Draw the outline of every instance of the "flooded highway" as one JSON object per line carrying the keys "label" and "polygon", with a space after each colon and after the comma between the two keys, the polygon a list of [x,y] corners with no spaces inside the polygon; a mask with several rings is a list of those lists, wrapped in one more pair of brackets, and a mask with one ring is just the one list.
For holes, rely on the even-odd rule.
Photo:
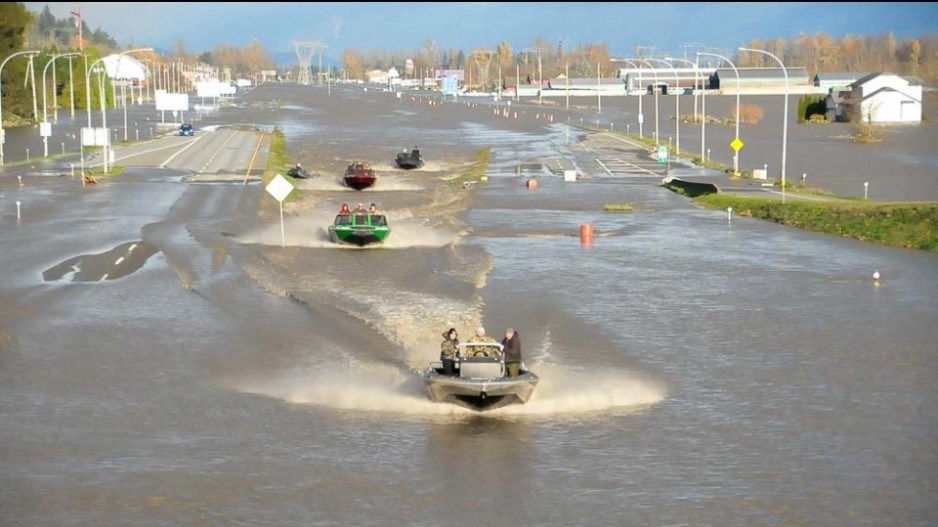
{"label": "flooded highway", "polygon": [[[484,104],[443,102],[379,92],[269,85],[260,87],[214,117],[218,124],[280,125],[292,158],[316,175],[286,207],[287,244],[281,249],[276,204],[256,182],[187,183],[194,173],[244,174],[255,142],[214,130],[168,163],[171,149],[137,161],[122,175],[85,189],[68,177],[25,177],[22,188],[8,169],[0,180],[0,420],[0,525],[184,524],[355,525],[926,525],[935,520],[936,422],[938,256],[800,231],[702,208],[658,186],[658,177],[603,170],[594,160],[614,158],[655,171],[639,151],[615,151],[555,121],[498,118]],[[481,414],[428,401],[419,372],[439,355],[439,333],[453,325],[466,338],[480,322],[498,338],[509,325],[523,335],[525,361],[542,379],[529,403]],[[385,248],[337,249],[324,234],[340,203],[379,202],[394,229]],[[369,160],[380,175],[374,190],[356,193],[339,186],[337,177],[349,159]],[[449,184],[483,147],[491,147],[490,180],[467,189]],[[428,161],[425,170],[407,173],[390,168],[394,153],[416,144]],[[567,184],[550,169],[561,159],[588,176]],[[582,245],[576,235],[581,224],[592,224],[598,233],[592,245]],[[602,212],[605,203],[631,203],[630,212]],[[536,191],[524,186],[531,174],[539,177]],[[12,203],[25,203],[20,220]],[[268,101],[287,101],[274,112]]]}

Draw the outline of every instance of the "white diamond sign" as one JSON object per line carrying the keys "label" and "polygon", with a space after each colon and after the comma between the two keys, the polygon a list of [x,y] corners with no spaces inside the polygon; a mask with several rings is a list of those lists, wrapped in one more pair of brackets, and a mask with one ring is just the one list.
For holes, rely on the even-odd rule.
{"label": "white diamond sign", "polygon": [[294,189],[294,187],[288,180],[278,173],[264,189],[279,202],[280,208],[281,238],[281,246],[285,248],[285,232],[283,216],[283,201]]}
{"label": "white diamond sign", "polygon": [[272,180],[264,189],[279,202],[282,202],[294,189],[294,187],[284,176],[277,174]]}

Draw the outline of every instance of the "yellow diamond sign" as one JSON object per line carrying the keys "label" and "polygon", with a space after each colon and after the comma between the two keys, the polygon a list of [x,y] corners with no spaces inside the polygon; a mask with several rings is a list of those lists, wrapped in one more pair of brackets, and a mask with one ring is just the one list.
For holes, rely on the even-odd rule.
{"label": "yellow diamond sign", "polygon": [[735,138],[730,144],[731,147],[734,151],[738,152],[744,146],[744,142],[740,139],[739,138]]}

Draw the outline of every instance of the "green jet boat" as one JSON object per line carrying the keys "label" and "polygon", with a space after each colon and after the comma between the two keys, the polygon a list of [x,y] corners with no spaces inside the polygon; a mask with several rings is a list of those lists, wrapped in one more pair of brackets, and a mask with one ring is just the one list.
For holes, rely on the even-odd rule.
{"label": "green jet boat", "polygon": [[335,218],[334,224],[329,227],[330,238],[336,243],[349,244],[359,246],[364,246],[383,242],[389,235],[391,231],[385,215],[380,213],[364,211],[349,211],[347,205],[344,205]]}

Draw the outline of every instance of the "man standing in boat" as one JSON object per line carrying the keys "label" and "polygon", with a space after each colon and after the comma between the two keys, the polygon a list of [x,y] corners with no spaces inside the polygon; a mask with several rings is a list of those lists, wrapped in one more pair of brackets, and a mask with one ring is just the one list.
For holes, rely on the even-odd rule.
{"label": "man standing in boat", "polygon": [[508,328],[502,341],[503,350],[505,361],[506,377],[515,377],[520,374],[521,352],[521,344],[520,335],[512,328]]}
{"label": "man standing in boat", "polygon": [[444,339],[441,343],[441,359],[443,366],[443,374],[449,376],[455,375],[455,362],[459,355],[459,347],[458,334],[455,328],[451,328],[442,334]]}

